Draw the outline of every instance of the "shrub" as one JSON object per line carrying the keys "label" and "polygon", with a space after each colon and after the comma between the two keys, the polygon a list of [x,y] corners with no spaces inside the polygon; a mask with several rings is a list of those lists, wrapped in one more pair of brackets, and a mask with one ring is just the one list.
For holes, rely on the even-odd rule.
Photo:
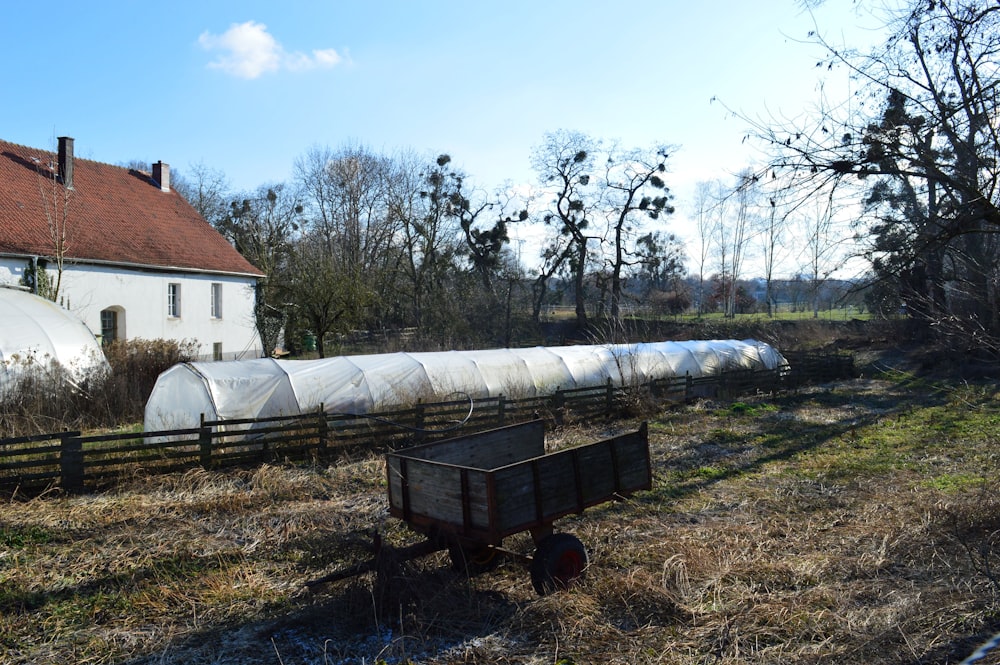
{"label": "shrub", "polygon": [[142,421],[145,403],[160,373],[177,363],[194,360],[196,345],[191,342],[134,339],[110,344],[103,350],[112,370],[109,375],[94,377],[82,383],[73,383],[64,368],[53,362],[46,365],[33,363],[22,371],[4,393],[0,406],[0,438],[53,432],[61,430],[83,430],[112,427]]}
{"label": "shrub", "polygon": [[159,375],[174,364],[195,360],[197,345],[188,341],[134,339],[122,342],[117,341],[105,347],[105,353],[112,370],[107,380],[92,393],[92,403],[95,425],[113,426],[142,420],[145,404]]}

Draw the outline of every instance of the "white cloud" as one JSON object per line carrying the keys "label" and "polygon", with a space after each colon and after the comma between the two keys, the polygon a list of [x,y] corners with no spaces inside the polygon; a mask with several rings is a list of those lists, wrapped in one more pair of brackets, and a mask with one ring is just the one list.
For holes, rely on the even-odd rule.
{"label": "white cloud", "polygon": [[296,71],[317,68],[328,68],[336,65],[341,61],[341,57],[334,49],[327,49],[325,50],[314,50],[311,56],[301,53],[285,54],[283,63],[285,68],[289,70]]}
{"label": "white cloud", "polygon": [[252,21],[234,25],[219,36],[204,31],[199,38],[199,43],[206,51],[219,51],[218,55],[208,66],[239,78],[254,79],[265,73],[283,69],[293,71],[333,67],[342,61],[341,56],[333,49],[314,50],[311,55],[300,52],[286,52],[273,36],[268,33],[266,25]]}
{"label": "white cloud", "polygon": [[321,50],[313,50],[313,57],[317,66],[326,67],[331,67],[337,65],[342,59],[340,55],[333,49],[325,49]]}

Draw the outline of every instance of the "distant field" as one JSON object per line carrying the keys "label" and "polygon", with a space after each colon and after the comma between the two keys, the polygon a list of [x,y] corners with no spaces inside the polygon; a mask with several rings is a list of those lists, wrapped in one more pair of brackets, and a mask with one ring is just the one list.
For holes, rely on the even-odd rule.
{"label": "distant field", "polygon": [[849,307],[820,310],[815,314],[811,311],[794,311],[784,308],[776,310],[771,317],[764,313],[738,314],[730,320],[721,313],[715,313],[705,314],[700,317],[694,314],[683,315],[679,318],[686,321],[709,320],[761,321],[774,320],[814,320],[833,321],[862,320],[867,321],[871,319],[870,313],[866,311],[862,312],[856,308]]}
{"label": "distant field", "polygon": [[[765,312],[738,314],[731,319],[720,312],[713,312],[700,315],[693,313],[657,317],[637,310],[625,310],[624,317],[633,316],[646,319],[655,318],[670,321],[695,322],[700,321],[756,321],[779,320],[810,320],[814,319],[828,321],[871,320],[871,313],[854,307],[847,307],[819,310],[814,317],[813,311],[794,311],[788,306],[781,306],[770,316]],[[575,309],[571,306],[555,306],[544,309],[542,319],[550,321],[575,319]]]}

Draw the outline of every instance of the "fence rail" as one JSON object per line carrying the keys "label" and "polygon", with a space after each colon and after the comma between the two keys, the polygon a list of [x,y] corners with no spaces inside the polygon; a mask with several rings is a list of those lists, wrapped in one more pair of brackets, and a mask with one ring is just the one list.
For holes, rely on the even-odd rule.
{"label": "fence rail", "polygon": [[777,370],[731,372],[700,378],[685,376],[655,380],[643,386],[614,386],[610,381],[604,386],[558,390],[554,394],[517,399],[502,396],[477,399],[470,414],[468,400],[427,403],[366,415],[326,414],[322,406],[312,414],[255,419],[208,421],[203,416],[199,427],[166,431],[85,435],[77,431],[0,439],[0,492],[57,487],[73,493],[110,486],[124,478],[204,468],[209,469],[287,461],[324,460],[353,451],[390,449],[538,417],[560,424],[567,418],[585,420],[616,415],[635,399],[679,402],[704,397],[731,398],[751,392],[795,389],[803,385],[854,376],[853,357],[844,355],[797,354],[789,358],[790,365]]}

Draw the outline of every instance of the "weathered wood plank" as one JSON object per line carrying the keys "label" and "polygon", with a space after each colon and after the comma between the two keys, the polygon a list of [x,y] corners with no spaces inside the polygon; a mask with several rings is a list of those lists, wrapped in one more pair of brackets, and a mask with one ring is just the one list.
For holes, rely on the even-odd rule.
{"label": "weathered wood plank", "polygon": [[[487,471],[424,460],[397,456],[387,462],[390,497],[390,510],[402,519],[425,518],[448,526],[449,530],[461,532],[465,528],[488,529],[490,525],[487,492]],[[466,478],[463,491],[463,473]]]}
{"label": "weathered wood plank", "polygon": [[[438,522],[449,530],[468,535],[470,529],[505,536],[532,527],[545,525],[564,515],[582,512],[585,508],[650,486],[650,474],[646,426],[636,432],[544,455],[544,440],[541,445],[542,454],[492,469],[472,468],[459,462],[496,461],[480,449],[499,450],[502,457],[511,457],[511,451],[524,452],[517,434],[530,430],[523,425],[499,429],[406,450],[386,456],[391,513],[398,517],[425,527]],[[488,494],[491,483],[495,494]]]}
{"label": "weathered wood plank", "polygon": [[470,530],[490,530],[494,527],[489,496],[488,470],[544,454],[544,422],[537,420],[410,448],[387,455],[387,467],[390,509],[393,514],[412,523],[436,522],[447,530],[469,535]]}
{"label": "weathered wood plank", "polygon": [[544,423],[540,419],[529,422],[498,428],[484,432],[444,440],[407,449],[398,453],[413,458],[440,462],[478,469],[493,469],[544,454]]}

